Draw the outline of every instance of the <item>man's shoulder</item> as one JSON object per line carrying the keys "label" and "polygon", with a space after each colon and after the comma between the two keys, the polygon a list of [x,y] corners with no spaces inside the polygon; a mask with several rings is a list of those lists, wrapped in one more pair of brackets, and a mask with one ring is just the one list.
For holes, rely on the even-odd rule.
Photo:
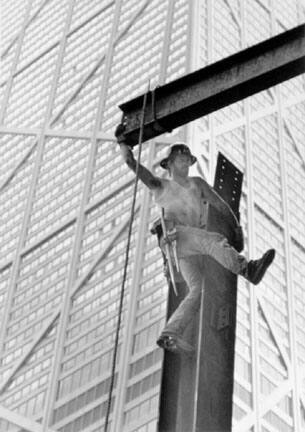
{"label": "man's shoulder", "polygon": [[208,184],[202,177],[198,176],[194,176],[190,177],[190,180],[194,183],[199,186],[204,185],[208,185]]}
{"label": "man's shoulder", "polygon": [[213,189],[206,180],[199,176],[193,176],[195,177],[191,177],[193,184],[195,184],[198,189],[200,189],[204,196],[208,197]]}

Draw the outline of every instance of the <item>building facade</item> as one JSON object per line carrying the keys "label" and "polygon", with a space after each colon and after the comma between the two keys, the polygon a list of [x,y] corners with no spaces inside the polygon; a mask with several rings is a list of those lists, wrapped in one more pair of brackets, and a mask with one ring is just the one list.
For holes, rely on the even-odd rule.
{"label": "building facade", "polygon": [[[123,300],[116,370],[112,368],[134,181],[134,177],[122,163],[112,134],[121,117],[118,105],[146,90],[162,84],[304,22],[305,0],[84,0],[1,0],[0,152],[0,318],[0,432],[99,432],[103,430],[110,396],[111,377],[114,385],[109,426],[111,432],[154,432],[157,424],[162,353],[154,343],[165,320],[167,289],[156,239],[149,233],[149,225],[158,216],[150,193],[139,184]],[[277,249],[276,261],[258,288],[239,280],[233,432],[301,432],[305,427],[305,78],[300,76],[176,130],[143,146],[142,161],[159,175],[158,161],[172,141],[187,140],[199,161],[196,169],[211,182],[219,149],[245,174],[241,206],[241,221],[246,237],[245,253],[253,258],[271,246]]]}

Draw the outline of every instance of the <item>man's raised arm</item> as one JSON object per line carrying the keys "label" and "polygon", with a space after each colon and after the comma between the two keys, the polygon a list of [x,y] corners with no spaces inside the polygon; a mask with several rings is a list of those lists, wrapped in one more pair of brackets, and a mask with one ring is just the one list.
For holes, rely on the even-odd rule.
{"label": "man's raised arm", "polygon": [[[137,170],[137,162],[134,157],[133,153],[131,149],[124,141],[124,137],[123,132],[124,128],[123,125],[119,125],[115,133],[120,149],[121,154],[124,161],[135,174]],[[138,175],[140,180],[150,189],[162,189],[163,186],[162,181],[160,178],[154,175],[145,167],[141,164],[139,164],[138,171]]]}

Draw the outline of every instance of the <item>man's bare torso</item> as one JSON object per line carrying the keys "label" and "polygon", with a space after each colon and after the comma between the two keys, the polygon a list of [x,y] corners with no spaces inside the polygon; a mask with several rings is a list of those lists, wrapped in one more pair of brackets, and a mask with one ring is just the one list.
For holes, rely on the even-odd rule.
{"label": "man's bare torso", "polygon": [[199,227],[205,226],[206,220],[207,205],[204,199],[203,193],[198,183],[197,178],[193,177],[189,177],[187,183],[184,185],[179,184],[174,180],[162,180],[162,188],[158,189],[154,191],[155,199],[156,204],[164,208],[165,215],[165,219],[170,220],[178,224]]}

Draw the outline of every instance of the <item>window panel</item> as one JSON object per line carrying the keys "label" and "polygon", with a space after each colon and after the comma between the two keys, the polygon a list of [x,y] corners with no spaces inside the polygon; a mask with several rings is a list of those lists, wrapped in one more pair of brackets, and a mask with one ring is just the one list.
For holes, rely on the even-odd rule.
{"label": "window panel", "polygon": [[151,374],[146,376],[145,378],[127,387],[126,402],[127,403],[135,399],[140,397],[144,397],[143,395],[147,392],[151,390],[151,389],[160,385],[161,371],[159,370]]}
{"label": "window panel", "polygon": [[286,104],[288,101],[292,102],[297,98],[304,93],[305,85],[305,75],[303,74],[291,79],[286,81],[280,84],[279,86],[282,98],[282,99]]}
{"label": "window panel", "polygon": [[64,222],[75,216],[79,206],[82,195],[87,165],[90,149],[90,142],[83,140],[77,140],[53,138],[47,138],[45,145],[44,152],[37,184],[35,194],[28,231],[27,244],[36,240]]}
{"label": "window panel", "polygon": [[151,352],[132,363],[131,362],[130,369],[129,378],[133,378],[135,376],[143,373],[146,369],[150,368],[161,361],[163,357],[162,352],[161,350],[157,349],[155,349],[155,350]]}
{"label": "window panel", "polygon": [[114,6],[113,3],[111,7],[104,9],[89,21],[72,32],[67,39],[67,43],[54,103],[53,114],[58,120],[52,126],[80,130],[92,130],[96,116],[98,99],[100,94],[100,88],[103,78],[104,68],[103,64],[97,69],[80,89],[80,90],[59,117],[58,115],[64,106],[67,100],[73,95],[90,71],[92,71],[97,62],[106,51],[108,46],[112,23]]}
{"label": "window panel", "polygon": [[[1,191],[0,198],[1,214],[0,237],[0,260],[5,261],[11,258],[15,252],[18,242],[18,238],[21,230],[24,212],[26,206],[34,164],[35,152],[33,152],[21,167],[19,167],[10,181],[5,188]],[[5,181],[22,159],[28,150],[32,147],[34,140],[33,136],[13,135],[2,135],[0,145],[0,157],[3,162],[0,182]]]}
{"label": "window panel", "polygon": [[134,335],[133,354],[135,354],[149,346],[155,343],[155,341],[159,335],[164,324],[164,320],[162,319],[161,319],[150,325],[149,327],[145,328],[138,332]]}
{"label": "window panel", "polygon": [[246,24],[245,22],[247,46],[250,46],[262,41],[271,37],[271,12],[270,7],[263,3],[257,0],[246,1]]}
{"label": "window panel", "polygon": [[267,323],[264,319],[262,313],[259,316],[259,351],[260,357],[261,381],[261,392],[265,394],[272,391],[274,388],[288,376],[287,370],[281,355]]}
{"label": "window panel", "polygon": [[44,405],[46,391],[49,384],[49,375],[52,362],[57,327],[55,324],[40,344],[34,349],[22,368],[17,371],[9,383],[7,388],[0,398],[0,402],[5,406],[18,412],[23,415],[34,415],[40,412]]}
{"label": "window panel", "polygon": [[253,161],[254,165],[253,169],[254,175],[254,182],[255,198],[258,204],[271,215],[279,218],[283,218],[282,199],[282,190],[280,165],[279,142],[276,119],[276,116],[269,116],[252,123],[251,127],[252,131]]}
{"label": "window panel", "polygon": [[25,14],[27,6],[27,2],[24,2],[24,0],[13,0],[9,2],[2,2],[1,7],[1,13],[2,17],[1,22],[2,31],[1,34],[2,48],[6,49],[8,45],[12,42],[17,35],[20,30],[25,17]]}
{"label": "window panel", "polygon": [[[216,0],[213,8],[214,14],[214,55],[213,61],[216,61],[236,52],[241,50],[240,18],[239,8],[234,7],[232,2],[227,2],[223,0]],[[233,17],[232,10],[235,12]]]}
{"label": "window panel", "polygon": [[[297,351],[298,363],[301,371],[305,366],[305,320],[304,316],[305,304],[305,292],[304,288],[305,284],[305,277],[304,273],[305,263],[305,250],[293,241],[292,244],[292,269],[294,293],[294,298],[296,310],[295,312],[296,328]],[[303,385],[303,389],[305,392],[305,388]]]}
{"label": "window panel", "polygon": [[[239,128],[231,131],[216,137],[216,144],[219,150],[220,151],[231,160],[234,160],[234,163],[238,169],[239,169],[245,174],[246,166],[246,147],[245,132],[243,127]],[[243,185],[245,189],[247,179],[244,174]]]}
{"label": "window panel", "polygon": [[[305,176],[304,162],[302,160],[296,149],[295,145],[290,135],[288,135],[286,130],[285,137],[285,156],[288,199],[288,208],[290,227],[290,232],[299,243],[304,245],[305,243],[305,196],[304,192]],[[298,112],[298,116],[291,116],[290,124],[294,124],[293,131],[300,131],[297,137],[299,145],[303,142],[301,132],[303,121],[300,117],[300,111],[296,109],[295,113]]]}
{"label": "window panel", "polygon": [[5,121],[6,125],[14,125],[19,127],[28,126],[32,128],[42,126],[46,111],[49,94],[56,63],[58,51],[58,47],[56,47],[42,56],[28,68],[18,74],[14,79],[9,101],[6,114]]}
{"label": "window panel", "polygon": [[247,413],[247,411],[246,411],[239,406],[238,404],[234,403],[233,404],[233,422],[234,420],[236,421],[241,420]]}
{"label": "window panel", "polygon": [[186,73],[187,69],[187,64],[188,54],[187,50],[188,38],[188,15],[190,11],[188,2],[184,0],[177,0],[175,4],[172,28],[169,49],[166,78],[166,82],[172,81],[176,79],[180,76]]}
{"label": "window panel", "polygon": [[4,309],[5,309],[6,301],[7,296],[9,287],[9,279],[10,277],[11,267],[8,267],[1,270],[0,271],[0,317],[3,317]]}
{"label": "window panel", "polygon": [[285,0],[278,0],[278,1],[274,3],[275,14],[276,18],[280,21],[281,26],[279,30],[284,31],[281,27],[284,26],[285,30],[290,29],[288,28],[295,27],[298,23],[298,6],[297,1],[293,1],[288,4]]}
{"label": "window panel", "polygon": [[80,0],[75,3],[73,8],[72,23],[73,27],[82,23],[86,20],[105,8],[111,7],[114,2],[111,0],[90,0],[90,8],[86,0]]}
{"label": "window panel", "polygon": [[287,423],[284,419],[280,417],[278,413],[276,413],[273,411],[269,411],[264,417],[265,420],[273,426],[280,432],[293,432],[294,428],[293,429],[293,424],[287,424]]}
{"label": "window panel", "polygon": [[15,290],[13,302],[10,312],[10,317],[7,328],[7,335],[5,339],[5,345],[6,349],[3,358],[3,363],[6,364],[20,357],[34,336],[41,328],[43,324],[53,312],[60,304],[65,286],[68,267],[71,252],[72,236],[74,232],[74,227],[70,225],[67,229],[62,231],[26,254],[22,258]]}
{"label": "window panel", "polygon": [[[134,178],[134,174],[122,162],[121,156],[118,151],[117,146],[112,142],[105,141],[107,142],[99,142],[99,143],[95,160],[95,164],[92,183],[90,193],[90,200],[93,201],[100,199],[115,190],[124,182]],[[126,197],[130,195],[125,190]],[[142,161],[146,161],[143,157],[144,153],[142,156]],[[110,203],[114,202],[113,198],[109,202]],[[120,190],[118,193],[121,196]]]}
{"label": "window panel", "polygon": [[[6,47],[10,49],[9,50],[5,50],[3,54],[2,53],[1,64],[1,82],[2,86],[0,86],[0,95],[1,93],[0,100],[2,104],[2,99],[4,96],[9,77],[11,73],[11,69],[16,55],[16,51],[17,47],[16,43],[13,43],[13,45]],[[1,38],[4,32],[2,30],[1,34]],[[3,18],[2,17],[1,22],[2,23],[3,22]],[[6,46],[3,43],[2,47]]]}
{"label": "window panel", "polygon": [[[77,432],[81,431],[90,424],[92,424],[105,417],[108,401],[102,403],[100,402],[95,402],[95,407],[89,410],[85,413],[71,421],[64,426],[57,429],[60,432]],[[112,406],[113,409],[113,403]]]}
{"label": "window panel", "polygon": [[[27,62],[40,51],[58,40],[61,35],[66,17],[68,2],[60,0],[51,0],[46,3],[35,16],[35,19],[32,20],[27,27],[23,41],[19,62],[20,66]],[[31,16],[34,15],[36,9],[34,5],[31,10]]]}
{"label": "window panel", "polygon": [[252,112],[256,112],[269,106],[271,106],[275,104],[274,92],[274,88],[269,88],[268,90],[260,92],[252,96],[248,99],[250,107]]}
{"label": "window panel", "polygon": [[134,422],[140,418],[146,416],[148,416],[150,413],[154,413],[157,407],[158,403],[158,397],[159,396],[155,395],[146,400],[139,404],[134,407],[131,408],[126,411],[125,416],[124,423],[127,424]]}

